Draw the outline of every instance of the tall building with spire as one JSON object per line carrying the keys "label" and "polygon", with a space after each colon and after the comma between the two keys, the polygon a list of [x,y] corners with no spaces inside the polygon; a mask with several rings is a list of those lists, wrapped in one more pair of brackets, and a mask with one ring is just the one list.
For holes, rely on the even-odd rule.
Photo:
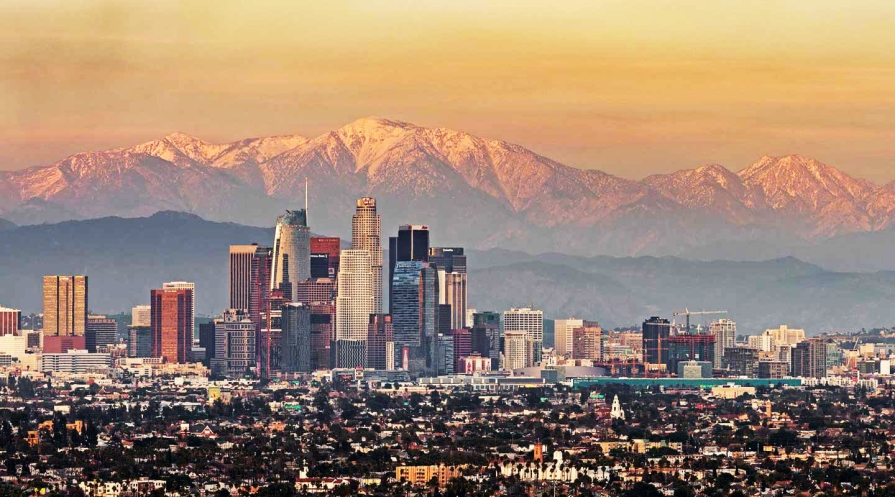
{"label": "tall building with spire", "polygon": [[356,211],[352,219],[352,249],[369,251],[371,262],[371,268],[373,275],[374,312],[378,314],[382,312],[382,272],[381,221],[376,209],[376,199],[371,197],[363,197],[356,200]]}
{"label": "tall building with spire", "polygon": [[[279,216],[276,225],[271,273],[270,289],[288,291],[288,299],[292,301],[297,293],[297,283],[311,278],[310,263],[310,230],[307,223],[307,209],[287,210],[285,214]],[[281,288],[282,283],[289,283],[288,288]]]}
{"label": "tall building with spire", "polygon": [[88,312],[88,281],[87,276],[57,276],[44,276],[43,283],[44,336],[84,336],[86,331]]}

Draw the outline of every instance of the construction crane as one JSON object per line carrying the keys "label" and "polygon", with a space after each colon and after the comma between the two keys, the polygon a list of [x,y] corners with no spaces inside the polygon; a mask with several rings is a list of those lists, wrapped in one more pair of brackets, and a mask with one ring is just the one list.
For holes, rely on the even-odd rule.
{"label": "construction crane", "polygon": [[682,316],[686,316],[686,332],[689,333],[690,329],[690,315],[707,315],[726,314],[729,312],[725,310],[715,311],[691,311],[686,307],[685,310],[681,312],[674,312],[673,315],[675,317]]}

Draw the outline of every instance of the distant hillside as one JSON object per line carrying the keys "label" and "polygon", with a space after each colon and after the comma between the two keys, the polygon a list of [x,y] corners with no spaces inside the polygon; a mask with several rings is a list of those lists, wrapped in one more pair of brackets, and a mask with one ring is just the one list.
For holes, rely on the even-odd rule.
{"label": "distant hillside", "polygon": [[[578,317],[599,320],[605,327],[632,325],[653,314],[669,317],[674,309],[727,309],[745,333],[783,323],[804,327],[811,333],[829,330],[895,325],[895,272],[861,273],[834,272],[790,257],[758,262],[699,261],[668,257],[617,258],[602,256],[590,258],[548,253],[536,256],[517,251],[495,249],[469,252],[469,305],[481,310],[502,310],[530,303],[544,310],[548,318]],[[228,304],[228,245],[256,242],[271,244],[274,229],[206,221],[191,214],[164,212],[145,218],[109,218],[13,228],[0,237],[0,270],[5,282],[0,287],[0,304],[31,311],[39,310],[42,274],[88,274],[90,278],[90,306],[94,311],[114,313],[148,301],[149,290],[174,279],[196,281],[198,313],[217,313]],[[433,232],[433,244],[451,244],[451,240]]]}
{"label": "distant hillside", "polygon": [[4,219],[0,219],[0,231],[3,231],[12,229],[17,227],[18,226],[14,223],[10,221]]}

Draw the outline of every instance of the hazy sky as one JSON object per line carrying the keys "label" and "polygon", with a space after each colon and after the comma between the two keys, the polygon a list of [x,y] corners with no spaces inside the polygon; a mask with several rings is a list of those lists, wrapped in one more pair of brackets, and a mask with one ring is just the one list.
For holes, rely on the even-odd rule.
{"label": "hazy sky", "polygon": [[43,165],[78,151],[135,144],[179,130],[213,141],[292,133],[313,136],[371,114],[432,126],[442,126],[515,142],[570,165],[601,170],[631,178],[716,162],[738,171],[764,154],[800,153],[881,183],[895,178],[895,2],[718,0],[620,1],[398,1],[169,2],[1,0],[0,5],[0,170]]}

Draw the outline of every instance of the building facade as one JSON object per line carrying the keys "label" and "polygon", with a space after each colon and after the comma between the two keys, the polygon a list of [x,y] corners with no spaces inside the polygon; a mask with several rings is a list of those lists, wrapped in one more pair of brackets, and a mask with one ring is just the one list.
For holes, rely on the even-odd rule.
{"label": "building facade", "polygon": [[215,336],[214,357],[209,360],[212,371],[217,374],[230,377],[239,377],[255,371],[257,366],[256,331],[247,311],[243,309],[227,309],[223,313],[221,318],[215,320]]}
{"label": "building facade", "polygon": [[650,365],[663,365],[667,362],[668,354],[668,339],[670,335],[670,322],[666,319],[654,316],[642,323],[642,340],[643,362]]}
{"label": "building facade", "polygon": [[559,319],[554,321],[554,348],[557,357],[571,356],[573,348],[573,330],[584,325],[583,319],[570,318],[565,319]]}
{"label": "building facade", "polygon": [[511,331],[526,331],[532,342],[531,346],[534,354],[530,361],[534,364],[541,360],[541,352],[543,345],[543,336],[544,332],[543,317],[543,311],[527,307],[523,308],[513,308],[503,313],[503,320],[504,332]]}
{"label": "building facade", "polygon": [[131,326],[144,326],[148,327],[151,326],[151,305],[139,305],[132,308],[132,313]]}
{"label": "building facade", "polygon": [[722,360],[725,349],[734,347],[736,343],[736,323],[732,320],[726,318],[722,318],[711,323],[709,327],[709,334],[715,336],[714,366],[717,370],[722,368]]}
{"label": "building facade", "polygon": [[598,323],[584,321],[582,325],[577,327],[572,330],[572,338],[573,344],[571,357],[574,359],[581,359],[593,361],[600,361],[602,357],[602,349],[601,345],[602,333],[602,329]]}
{"label": "building facade", "polygon": [[86,348],[90,352],[96,352],[98,347],[106,346],[117,343],[118,339],[118,325],[115,319],[106,317],[105,315],[88,316],[87,330],[85,337]]}
{"label": "building facade", "polygon": [[792,375],[796,377],[804,377],[821,378],[826,377],[826,344],[822,339],[816,338],[802,340],[792,350]]}
{"label": "building facade", "polygon": [[376,199],[371,197],[363,197],[356,200],[356,210],[352,220],[352,250],[366,250],[370,255],[373,278],[374,313],[382,313],[383,300],[382,279],[383,260],[381,242],[381,221],[376,209]]}
{"label": "building facade", "polygon": [[300,303],[291,303],[281,307],[282,344],[281,346],[282,356],[280,368],[283,373],[306,373],[312,371],[311,360],[311,306]]}
{"label": "building facade", "polygon": [[7,335],[14,335],[18,334],[21,318],[21,310],[8,308],[0,306],[0,336]]}
{"label": "building facade", "polygon": [[188,334],[191,339],[195,338],[196,298],[196,291],[194,282],[178,281],[163,283],[162,289],[167,290],[187,290],[191,292],[191,304],[188,310],[189,315],[187,319],[188,321]]}
{"label": "building facade", "polygon": [[[393,369],[394,361],[394,334],[392,318],[389,314],[371,314],[369,318],[367,341],[367,354],[366,367],[381,370],[388,370],[390,363]],[[390,362],[388,357],[389,345],[391,343],[392,356]]]}
{"label": "building facade", "polygon": [[436,269],[426,262],[416,261],[398,261],[395,267],[390,300],[396,349],[401,350],[404,346],[408,347],[409,357],[409,370],[413,373],[434,371],[436,356],[438,280]]}
{"label": "building facade", "polygon": [[88,305],[88,276],[55,276],[43,276],[43,331],[45,336],[84,336],[86,332]]}
{"label": "building facade", "polygon": [[276,226],[272,257],[270,290],[282,290],[287,293],[287,300],[293,300],[297,292],[296,287],[297,283],[310,278],[310,230],[307,223],[307,212],[304,208],[297,210],[288,210],[278,217]]}
{"label": "building facade", "polygon": [[192,330],[193,322],[193,292],[189,289],[162,289],[150,290],[151,308],[152,357],[162,358],[171,363],[187,363],[193,340]]}
{"label": "building facade", "polygon": [[389,238],[389,272],[388,276],[389,284],[389,313],[393,315],[392,303],[393,286],[395,274],[395,269],[397,262],[419,261],[424,262],[428,261],[429,241],[429,233],[428,226],[420,225],[403,225],[399,227],[398,236]]}

